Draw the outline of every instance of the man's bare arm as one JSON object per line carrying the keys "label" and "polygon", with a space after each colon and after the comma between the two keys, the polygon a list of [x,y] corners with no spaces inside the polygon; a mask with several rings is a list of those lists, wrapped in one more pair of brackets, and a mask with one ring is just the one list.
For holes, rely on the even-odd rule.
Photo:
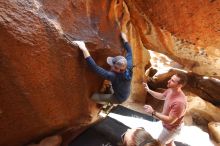
{"label": "man's bare arm", "polygon": [[165,123],[169,124],[173,124],[178,118],[176,117],[170,116],[172,115],[167,116],[161,113],[154,111],[153,111],[152,115]]}
{"label": "man's bare arm", "polygon": [[144,108],[147,113],[152,115],[154,117],[160,120],[165,123],[170,124],[174,123],[178,118],[171,115],[168,116],[161,113],[157,112],[149,105],[145,105]]}
{"label": "man's bare arm", "polygon": [[164,100],[165,98],[165,97],[162,93],[156,92],[150,89],[149,88],[147,84],[148,83],[143,83],[145,86],[146,91],[154,97],[160,100]]}

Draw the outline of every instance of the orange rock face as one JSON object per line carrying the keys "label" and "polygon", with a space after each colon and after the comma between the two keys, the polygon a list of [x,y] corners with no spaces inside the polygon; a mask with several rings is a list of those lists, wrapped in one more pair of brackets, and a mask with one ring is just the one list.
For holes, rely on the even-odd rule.
{"label": "orange rock face", "polygon": [[219,10],[220,2],[215,0],[213,1],[187,1],[169,0],[165,2],[161,0],[157,1],[153,1],[147,0],[148,1],[138,0],[137,1],[131,0],[124,0],[127,7],[130,13],[131,18],[131,22],[141,37],[141,40],[146,48],[150,50],[157,51],[166,54],[173,59],[177,61],[183,65],[187,68],[199,74],[204,75],[210,75],[219,76],[220,72],[220,49],[219,51],[220,45],[220,22],[219,24],[220,16]]}
{"label": "orange rock face", "polygon": [[180,2],[177,0],[159,1],[141,0],[117,0],[107,1],[99,0],[95,1],[91,0],[54,1],[50,0],[42,1],[32,0],[34,1],[0,1],[0,79],[1,83],[0,88],[0,145],[9,146],[19,146],[27,143],[40,137],[47,136],[55,132],[70,126],[77,128],[90,122],[95,104],[89,98],[91,94],[99,89],[103,79],[98,76],[89,69],[84,60],[82,54],[78,48],[72,46],[64,39],[63,34],[69,34],[76,40],[84,40],[92,55],[97,64],[107,69],[108,67],[105,61],[107,56],[112,56],[118,54],[123,54],[119,33],[122,29],[127,34],[134,53],[134,74],[132,82],[132,90],[131,95],[133,100],[144,102],[144,92],[141,84],[143,80],[146,65],[149,64],[149,54],[145,49],[149,49],[169,55],[170,57],[196,72],[202,74],[219,76],[220,72],[219,66],[220,49],[220,24],[219,1],[186,1]]}
{"label": "orange rock face", "polygon": [[120,54],[121,48],[118,26],[112,17],[114,16],[111,7],[111,1],[105,1],[59,1],[55,2],[50,0],[41,2],[39,1],[0,1],[0,45],[0,79],[1,83],[0,88],[0,108],[1,112],[0,117],[0,145],[9,146],[19,146],[29,142],[29,141],[60,130],[72,125],[76,128],[90,122],[91,118],[91,110],[94,105],[89,99],[92,92],[97,91],[100,87],[102,79],[89,69],[84,60],[82,53],[77,47],[72,47],[64,40],[63,33],[67,33],[77,39],[86,41],[91,53],[98,64],[107,68],[106,62],[105,62],[107,55],[111,55]]}
{"label": "orange rock face", "polygon": [[149,18],[155,25],[165,29],[172,33],[176,36],[187,40],[202,46],[205,47],[212,46],[219,47],[220,24],[219,22],[220,18],[219,9],[220,4],[219,1],[213,0],[205,1],[207,0],[197,1],[188,1],[190,0],[185,1],[171,0],[165,1],[161,0],[157,1],[148,1],[138,0],[133,2],[140,8],[142,12],[146,14]]}

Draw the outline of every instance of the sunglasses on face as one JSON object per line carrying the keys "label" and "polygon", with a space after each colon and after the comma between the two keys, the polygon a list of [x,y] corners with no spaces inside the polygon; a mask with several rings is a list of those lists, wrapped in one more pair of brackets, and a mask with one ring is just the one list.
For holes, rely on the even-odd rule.
{"label": "sunglasses on face", "polygon": [[126,70],[124,69],[120,69],[119,67],[115,66],[114,65],[114,69],[120,72],[124,72]]}

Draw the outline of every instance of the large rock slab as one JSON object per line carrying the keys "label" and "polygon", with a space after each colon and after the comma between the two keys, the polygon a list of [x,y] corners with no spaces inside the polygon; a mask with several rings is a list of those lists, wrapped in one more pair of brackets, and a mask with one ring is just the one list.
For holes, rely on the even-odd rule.
{"label": "large rock slab", "polygon": [[209,1],[205,0],[199,1],[188,1],[170,0],[166,1],[160,0],[156,1],[146,0],[124,0],[127,6],[130,13],[131,18],[131,22],[139,33],[143,44],[147,49],[163,53],[167,55],[171,58],[185,66],[187,68],[192,70],[192,71],[202,75],[209,75],[220,76],[220,64],[219,66],[220,58],[220,29],[219,31],[220,26],[219,22],[220,18],[219,8],[220,4],[220,1]]}
{"label": "large rock slab", "polygon": [[103,79],[98,76],[89,69],[85,62],[82,54],[77,47],[74,47],[67,43],[63,36],[66,33],[76,39],[85,41],[91,53],[98,64],[108,69],[106,62],[107,55],[122,54],[121,47],[122,47],[119,35],[120,31],[114,17],[114,10],[110,1],[79,1],[56,1],[51,0],[41,1],[36,0],[30,1],[0,1],[0,79],[1,83],[0,88],[0,107],[1,111],[0,120],[0,145],[9,146],[18,146],[23,145],[42,136],[46,136],[71,126],[77,128],[85,125],[91,122],[95,105],[89,98],[91,94],[99,89]]}
{"label": "large rock slab", "polygon": [[[67,43],[63,36],[66,33],[78,40],[84,40],[96,62],[103,67],[108,68],[105,61],[107,56],[111,56],[124,53],[121,48],[121,44],[119,34],[120,30],[125,31],[133,48],[134,56],[134,76],[132,82],[132,90],[130,99],[141,102],[145,101],[145,92],[141,84],[144,77],[144,71],[149,65],[149,53],[144,48],[157,51],[166,54],[186,67],[199,74],[219,76],[219,55],[220,40],[219,33],[219,1],[185,1],[180,3],[179,0],[169,1],[117,0],[106,1],[100,0],[95,1],[91,0],[82,1],[80,0],[69,1],[65,0],[61,1],[46,0],[44,1],[37,0],[27,1],[23,0],[17,1],[2,1],[0,3],[0,79],[1,83],[0,88],[0,123],[1,121],[0,130],[0,145],[8,146],[12,146],[22,145],[38,138],[64,129],[69,126],[78,127],[83,126],[91,122],[95,108],[94,103],[89,100],[91,93],[99,89],[103,80],[89,69],[85,63],[82,54],[77,47],[73,47]],[[202,82],[203,86],[205,86],[207,82]],[[22,130],[18,131],[18,127]]]}

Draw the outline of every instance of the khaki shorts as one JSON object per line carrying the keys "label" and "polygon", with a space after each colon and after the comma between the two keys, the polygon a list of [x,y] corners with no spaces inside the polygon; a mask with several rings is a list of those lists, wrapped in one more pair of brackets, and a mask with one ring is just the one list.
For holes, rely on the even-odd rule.
{"label": "khaki shorts", "polygon": [[161,133],[158,138],[158,139],[162,146],[163,145],[168,144],[173,141],[176,136],[180,134],[181,129],[184,125],[185,124],[181,124],[180,126],[175,129],[171,130],[169,130],[163,127],[163,129]]}

